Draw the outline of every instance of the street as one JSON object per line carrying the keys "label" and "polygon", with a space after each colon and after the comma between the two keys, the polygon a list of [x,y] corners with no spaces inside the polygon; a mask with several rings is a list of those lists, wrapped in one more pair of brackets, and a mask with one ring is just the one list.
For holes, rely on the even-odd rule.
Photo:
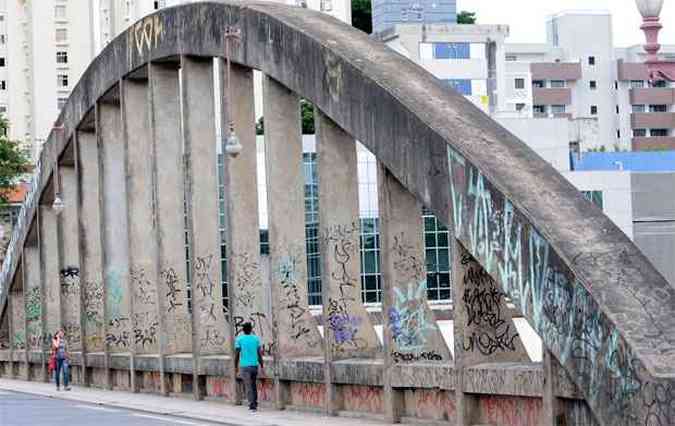
{"label": "street", "polygon": [[136,426],[188,425],[193,426],[208,426],[213,424],[154,414],[150,414],[117,408],[111,408],[94,405],[11,392],[0,391],[0,426],[48,426],[64,425],[73,426],[117,426],[121,425]]}

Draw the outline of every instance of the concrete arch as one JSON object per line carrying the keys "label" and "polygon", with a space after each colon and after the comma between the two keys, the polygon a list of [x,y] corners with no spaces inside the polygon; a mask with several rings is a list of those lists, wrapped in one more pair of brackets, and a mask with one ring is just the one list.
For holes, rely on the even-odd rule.
{"label": "concrete arch", "polygon": [[181,56],[222,57],[225,51],[223,33],[228,24],[241,28],[243,42],[232,54],[236,63],[259,70],[314,103],[329,118],[369,148],[381,163],[414,195],[454,229],[456,237],[518,304],[521,310],[585,396],[597,417],[605,424],[641,424],[657,418],[665,424],[672,419],[671,401],[644,402],[658,389],[671,389],[675,383],[675,289],[659,274],[630,240],[601,212],[591,208],[576,189],[528,147],[424,70],[358,31],[318,12],[268,3],[207,2],[166,9],[140,21],[110,43],[84,74],[56,122],[64,129],[52,132],[40,159],[39,175],[20,221],[23,225],[13,236],[10,254],[3,265],[0,306],[6,306],[8,289],[17,268],[19,257],[40,200],[50,183],[55,153],[61,153],[78,128],[85,126],[96,103],[120,81],[148,63]]}

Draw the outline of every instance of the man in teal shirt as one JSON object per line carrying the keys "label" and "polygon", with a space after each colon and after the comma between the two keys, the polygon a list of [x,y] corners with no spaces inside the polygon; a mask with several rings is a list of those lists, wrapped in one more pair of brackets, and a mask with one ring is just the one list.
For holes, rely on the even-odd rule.
{"label": "man in teal shirt", "polygon": [[243,334],[238,336],[235,341],[235,357],[236,375],[240,373],[245,385],[249,404],[249,408],[252,412],[257,410],[257,384],[258,367],[264,371],[264,366],[260,338],[252,333],[253,327],[251,323],[245,323],[243,326]]}

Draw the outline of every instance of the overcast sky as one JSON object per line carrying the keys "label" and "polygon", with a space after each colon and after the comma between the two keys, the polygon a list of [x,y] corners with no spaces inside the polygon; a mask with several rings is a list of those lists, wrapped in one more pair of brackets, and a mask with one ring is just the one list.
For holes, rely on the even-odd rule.
{"label": "overcast sky", "polygon": [[[641,17],[633,0],[458,0],[458,10],[476,11],[479,24],[506,24],[510,26],[510,37],[506,42],[545,42],[545,24],[547,16],[566,10],[609,10],[613,16],[614,42],[615,47],[625,47],[637,44],[643,44],[644,36],[640,29]],[[660,18],[665,27],[660,34],[660,44],[675,44],[675,0],[667,0]]]}

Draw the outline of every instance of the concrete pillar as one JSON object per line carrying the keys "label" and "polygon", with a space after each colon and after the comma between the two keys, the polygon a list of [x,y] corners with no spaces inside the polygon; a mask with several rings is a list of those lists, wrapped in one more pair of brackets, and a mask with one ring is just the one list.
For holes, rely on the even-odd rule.
{"label": "concrete pillar", "polygon": [[154,165],[154,177],[156,184],[156,218],[158,235],[159,281],[158,300],[160,331],[159,345],[161,392],[166,395],[171,390],[164,376],[164,363],[166,355],[190,352],[192,347],[191,338],[191,319],[188,310],[187,268],[185,249],[185,209],[184,205],[185,197],[183,144],[180,123],[180,109],[179,76],[177,67],[172,65],[149,64],[151,125],[155,160]]}
{"label": "concrete pillar", "polygon": [[[99,162],[99,142],[95,133],[78,131],[76,137],[77,141],[76,158],[77,165],[79,246],[80,264],[81,293],[82,299],[83,355],[86,364],[87,353],[106,353],[105,340],[105,291],[103,279],[102,237],[101,228],[100,183],[101,177]],[[89,378],[88,373],[85,369],[84,381],[88,384]],[[109,357],[105,356],[106,363]]]}
{"label": "concrete pillar", "polygon": [[[129,271],[131,298],[132,351],[135,355],[144,354],[159,354],[159,326],[158,291],[159,276],[155,188],[155,164],[153,139],[151,130],[148,103],[149,94],[147,80],[122,80],[121,102],[124,127],[127,194],[129,247]],[[137,393],[143,380],[135,373],[132,377],[132,389]]]}
{"label": "concrete pillar", "polygon": [[425,249],[422,213],[422,206],[411,193],[407,191],[391,173],[380,164],[378,168],[378,185],[380,224],[380,240],[383,280],[384,358],[384,389],[385,417],[388,422],[400,423],[403,392],[392,388],[391,382],[397,365],[419,362],[450,362],[452,358],[450,351],[442,335],[427,301],[427,274],[425,262]]}
{"label": "concrete pillar", "polygon": [[[244,323],[249,322],[254,326],[254,332],[262,339],[264,355],[273,355],[275,340],[272,325],[272,314],[268,309],[269,304],[267,290],[261,275],[259,235],[257,177],[257,157],[255,123],[255,112],[252,69],[232,65],[231,76],[232,99],[228,102],[227,83],[227,66],[222,60],[220,66],[223,75],[221,87],[223,93],[222,110],[223,114],[221,127],[224,136],[228,135],[231,120],[244,149],[235,159],[223,153],[223,169],[226,218],[227,266],[232,325],[231,333],[233,339],[242,332],[241,328]],[[232,367],[231,383],[236,383],[236,378]]]}
{"label": "concrete pillar", "polygon": [[351,358],[374,357],[380,349],[379,341],[362,301],[360,255],[360,222],[359,215],[356,141],[317,109],[316,120],[316,136],[318,164],[321,271],[325,344],[326,409],[329,414],[334,415],[341,409],[340,395],[333,383],[333,361]]}
{"label": "concrete pillar", "polygon": [[82,332],[80,318],[81,285],[80,276],[79,241],[78,196],[77,175],[74,167],[66,166],[59,166],[60,178],[60,190],[64,205],[64,210],[58,217],[60,245],[60,268],[59,272],[62,304],[63,325],[70,352],[80,352],[82,348]]}
{"label": "concrete pillar", "polygon": [[513,321],[505,300],[505,293],[465,248],[455,239],[455,252],[453,258],[454,319],[456,395],[456,411],[458,426],[471,426],[478,421],[478,398],[464,392],[464,370],[480,363],[519,362],[526,362],[530,361]]}
{"label": "concrete pillar", "polygon": [[556,396],[556,390],[558,387],[558,378],[560,374],[564,374],[562,367],[558,361],[547,348],[543,348],[543,373],[544,379],[542,420],[541,424],[545,426],[554,426],[567,424],[572,419],[566,417],[565,407],[561,399]]}
{"label": "concrete pillar", "polygon": [[124,134],[120,104],[114,101],[105,101],[98,104],[98,129],[101,186],[100,191],[102,215],[101,220],[103,267],[105,294],[105,316],[106,332],[105,339],[108,356],[108,386],[112,381],[110,375],[110,357],[119,353],[129,354],[131,376],[135,375],[132,351],[131,294],[129,283],[129,252],[127,213],[127,201]]}
{"label": "concrete pillar", "polygon": [[57,330],[63,326],[62,318],[61,297],[60,284],[59,245],[57,227],[57,215],[50,205],[40,205],[38,214],[40,258],[41,264],[41,277],[43,284],[43,293],[45,296],[45,323],[46,333],[45,338],[49,343]]}
{"label": "concrete pillar", "polygon": [[230,334],[223,312],[221,278],[221,239],[219,229],[218,183],[214,89],[213,62],[182,57],[183,126],[187,168],[186,179],[188,233],[190,244],[190,268],[193,321],[192,330],[194,373],[193,389],[195,398],[202,399],[205,391],[205,379],[200,381],[199,370],[199,356],[223,353]]}
{"label": "concrete pillar", "polygon": [[[12,343],[15,377],[27,380],[26,374],[28,366],[26,355],[26,331],[24,303],[23,289],[22,284],[9,294],[11,307],[12,319]],[[25,367],[22,375],[21,370],[22,363]]]}
{"label": "concrete pillar", "polygon": [[25,283],[24,302],[26,329],[25,333],[26,339],[26,348],[27,352],[40,352],[42,359],[42,370],[40,376],[40,380],[45,381],[47,377],[45,350],[48,350],[48,345],[44,345],[43,322],[43,304],[39,247],[36,243],[35,245],[25,245],[23,251],[21,266],[17,273],[23,272],[23,282]]}

